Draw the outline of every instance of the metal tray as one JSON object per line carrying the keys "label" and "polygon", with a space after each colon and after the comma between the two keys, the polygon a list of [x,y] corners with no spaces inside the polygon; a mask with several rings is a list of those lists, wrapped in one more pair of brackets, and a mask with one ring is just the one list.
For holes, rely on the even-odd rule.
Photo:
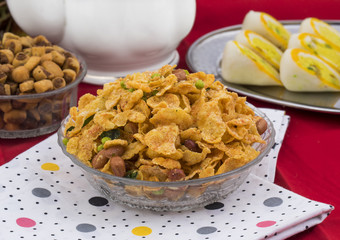
{"label": "metal tray", "polygon": [[[282,87],[267,86],[267,87],[260,86],[242,85],[230,83],[224,80],[220,74],[220,62],[222,58],[223,50],[227,41],[234,40],[235,37],[241,29],[241,24],[219,29],[206,34],[195,41],[190,47],[186,55],[186,62],[191,71],[197,72],[198,71],[214,74],[217,79],[227,86],[229,90],[233,91],[246,96],[272,103],[306,110],[336,114],[340,114],[340,93],[327,92],[313,93],[299,93],[289,91]],[[289,21],[280,21],[291,33],[297,33],[301,22],[302,21],[293,20]],[[334,20],[324,20],[338,30],[340,31],[340,21]]]}

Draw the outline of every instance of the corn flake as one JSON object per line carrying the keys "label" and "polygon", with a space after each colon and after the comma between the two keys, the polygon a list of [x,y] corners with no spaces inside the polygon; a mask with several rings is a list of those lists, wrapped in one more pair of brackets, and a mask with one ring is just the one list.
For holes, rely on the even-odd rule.
{"label": "corn flake", "polygon": [[[107,149],[117,145],[124,147],[124,152],[121,157],[124,160],[127,176],[140,180],[153,181],[173,181],[170,177],[173,169],[182,169],[185,175],[184,180],[203,178],[227,172],[244,165],[256,158],[260,153],[253,148],[253,143],[265,143],[257,131],[256,122],[259,118],[247,104],[245,97],[239,97],[237,93],[227,91],[224,85],[220,82],[215,80],[214,75],[201,72],[184,74],[180,70],[175,72],[176,66],[166,65],[156,71],[148,71],[141,73],[130,74],[113,82],[104,84],[102,89],[97,89],[97,96],[88,93],[79,98],[78,107],[70,107],[70,119],[65,126],[65,135],[69,140],[65,149],[91,168],[91,161],[100,152],[102,148]],[[174,200],[179,199],[185,193],[198,196],[209,186],[207,184],[203,186],[191,186],[187,189],[169,189],[150,187],[126,187],[126,192],[138,196],[142,195],[154,199],[160,199],[163,194]],[[99,171],[112,175],[110,160]],[[40,116],[43,121],[52,121],[52,115]],[[35,112],[31,112],[32,116],[39,116]]]}

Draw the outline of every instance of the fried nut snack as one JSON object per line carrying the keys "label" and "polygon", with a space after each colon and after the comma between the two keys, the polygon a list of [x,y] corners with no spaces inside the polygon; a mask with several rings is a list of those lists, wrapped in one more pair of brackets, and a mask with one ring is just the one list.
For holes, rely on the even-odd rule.
{"label": "fried nut snack", "polygon": [[[42,93],[62,88],[71,83],[75,80],[80,69],[80,63],[76,57],[61,47],[53,44],[44,36],[40,35],[36,37],[24,36],[19,36],[9,32],[5,32],[2,37],[0,47],[0,95],[22,95]],[[59,96],[53,96],[53,101],[57,102],[53,108],[53,115],[44,112],[44,115],[38,111],[39,106],[45,106],[44,102],[45,98],[37,99],[28,99],[17,101],[7,101],[0,100],[0,116],[1,122],[0,129],[12,130],[29,129],[47,125],[52,122],[60,120],[65,113],[62,108],[70,101],[70,97],[61,95]],[[60,99],[66,101],[62,104],[57,104]],[[16,110],[13,113],[9,113],[12,109]],[[17,117],[17,121],[13,122],[14,117]]]}

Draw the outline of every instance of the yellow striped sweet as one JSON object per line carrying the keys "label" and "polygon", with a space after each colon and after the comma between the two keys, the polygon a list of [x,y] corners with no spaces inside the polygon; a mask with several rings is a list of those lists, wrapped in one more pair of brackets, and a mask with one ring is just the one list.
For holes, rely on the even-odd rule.
{"label": "yellow striped sweet", "polygon": [[288,48],[301,48],[306,50],[318,56],[324,60],[329,64],[340,71],[340,50],[337,49],[337,47],[330,43],[326,41],[317,35],[309,33],[295,33],[297,34],[292,34],[290,39],[289,41]]}
{"label": "yellow striped sweet", "polygon": [[263,12],[259,12],[251,10],[246,15],[243,21],[242,25],[242,29],[247,30],[251,30],[259,34],[270,41],[282,50],[284,50],[287,48],[288,42],[290,36],[290,32],[275,18],[268,14]]}
{"label": "yellow striped sweet", "polygon": [[283,84],[285,88],[291,91],[306,92],[338,91],[340,91],[340,76],[338,72],[330,65],[325,61],[313,54],[305,50],[298,48],[292,48],[285,51],[281,58],[280,71],[280,77]]}
{"label": "yellow striped sweet", "polygon": [[279,71],[280,62],[282,54],[282,51],[269,41],[260,35],[250,30],[242,30],[236,35],[235,40],[250,48],[260,56],[264,58],[267,61],[275,68]]}
{"label": "yellow striped sweet", "polygon": [[236,41],[228,41],[225,46],[222,59],[221,66],[221,72],[222,76],[226,81],[239,84],[262,85],[262,86],[269,85],[276,85],[283,86],[279,78],[279,72],[275,68],[249,48],[240,43]]}
{"label": "yellow striped sweet", "polygon": [[305,32],[315,34],[321,37],[325,40],[336,46],[340,49],[340,32],[333,27],[327,23],[319,19],[315,18],[307,18],[302,21],[302,22],[300,26],[299,32]]}

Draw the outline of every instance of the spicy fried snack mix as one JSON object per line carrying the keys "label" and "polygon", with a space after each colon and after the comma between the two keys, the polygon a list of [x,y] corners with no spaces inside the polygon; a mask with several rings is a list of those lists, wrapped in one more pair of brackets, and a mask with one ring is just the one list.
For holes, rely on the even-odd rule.
{"label": "spicy fried snack mix", "polygon": [[190,73],[175,66],[165,65],[159,70],[133,74],[107,84],[97,91],[97,96],[90,94],[86,94],[79,98],[78,107],[70,108],[70,116],[65,126],[64,143],[68,152],[74,155],[83,163],[102,172],[121,177],[126,177],[149,181],[173,181],[203,178],[227,172],[244,165],[256,158],[260,153],[251,146],[254,142],[265,143],[261,136],[266,127],[266,122],[260,117],[255,115],[253,111],[246,103],[246,97],[239,97],[237,93],[229,92],[221,82],[215,80],[214,75],[202,72]]}

